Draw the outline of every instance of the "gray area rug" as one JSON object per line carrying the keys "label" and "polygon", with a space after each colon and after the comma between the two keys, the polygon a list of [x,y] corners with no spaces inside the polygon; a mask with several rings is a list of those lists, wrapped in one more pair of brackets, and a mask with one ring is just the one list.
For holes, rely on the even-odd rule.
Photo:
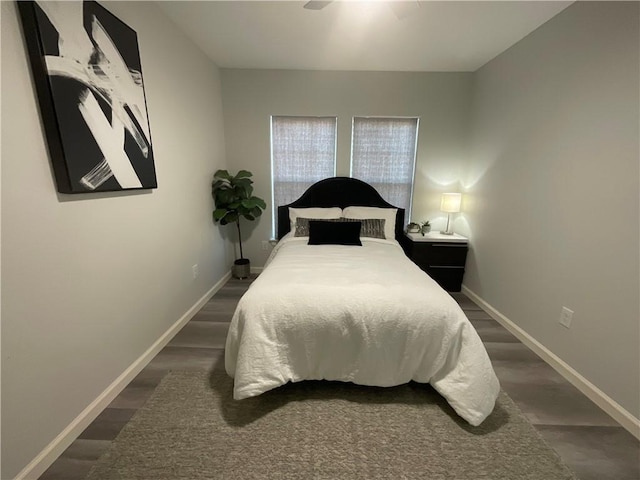
{"label": "gray area rug", "polygon": [[232,380],[223,372],[175,372],[168,373],[149,400],[123,429],[110,448],[98,461],[87,477],[92,480],[125,479],[371,479],[545,480],[576,479],[504,392],[500,396],[494,412],[480,427],[472,427],[462,420],[430,386],[412,383],[394,388],[363,387],[339,382],[303,382],[284,386],[255,398],[238,401],[232,400]]}

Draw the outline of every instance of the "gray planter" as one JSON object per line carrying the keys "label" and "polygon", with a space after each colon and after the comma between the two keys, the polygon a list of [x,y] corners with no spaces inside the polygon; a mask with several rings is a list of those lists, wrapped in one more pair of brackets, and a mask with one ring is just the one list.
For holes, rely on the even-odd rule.
{"label": "gray planter", "polygon": [[239,279],[244,279],[250,277],[250,263],[249,259],[242,258],[235,261],[232,267],[232,277]]}

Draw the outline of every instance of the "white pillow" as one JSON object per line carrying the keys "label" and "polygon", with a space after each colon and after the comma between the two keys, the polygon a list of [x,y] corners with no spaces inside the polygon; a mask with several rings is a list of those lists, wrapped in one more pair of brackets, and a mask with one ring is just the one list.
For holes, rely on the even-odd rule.
{"label": "white pillow", "polygon": [[295,232],[296,218],[301,217],[301,218],[322,219],[339,219],[342,215],[342,209],[338,207],[320,208],[316,207],[308,208],[289,208],[290,231]]}
{"label": "white pillow", "polygon": [[360,206],[349,206],[344,209],[342,216],[346,218],[357,219],[367,219],[371,218],[378,219],[385,219],[385,224],[384,230],[386,239],[395,239],[395,229],[397,208],[384,208]]}

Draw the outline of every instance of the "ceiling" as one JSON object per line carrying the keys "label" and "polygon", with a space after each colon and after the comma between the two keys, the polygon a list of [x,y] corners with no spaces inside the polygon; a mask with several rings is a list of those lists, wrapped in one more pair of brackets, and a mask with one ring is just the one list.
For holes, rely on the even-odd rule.
{"label": "ceiling", "polygon": [[334,1],[319,11],[302,8],[306,1],[237,1],[160,1],[159,6],[220,68],[383,71],[474,71],[508,48],[567,7],[573,2],[555,1]]}

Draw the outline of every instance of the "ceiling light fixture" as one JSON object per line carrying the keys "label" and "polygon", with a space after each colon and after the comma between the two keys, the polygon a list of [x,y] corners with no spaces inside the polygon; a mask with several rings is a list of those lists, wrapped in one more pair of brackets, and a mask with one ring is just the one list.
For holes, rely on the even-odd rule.
{"label": "ceiling light fixture", "polygon": [[[399,20],[402,20],[413,15],[420,6],[420,0],[404,1],[405,0],[395,1],[379,1],[374,3],[382,4],[383,3],[389,5],[389,6]],[[311,0],[304,4],[303,8],[311,10],[321,10],[334,1],[335,0]]]}
{"label": "ceiling light fixture", "polygon": [[311,10],[320,10],[330,4],[334,0],[311,0],[306,3],[303,7],[303,8]]}

